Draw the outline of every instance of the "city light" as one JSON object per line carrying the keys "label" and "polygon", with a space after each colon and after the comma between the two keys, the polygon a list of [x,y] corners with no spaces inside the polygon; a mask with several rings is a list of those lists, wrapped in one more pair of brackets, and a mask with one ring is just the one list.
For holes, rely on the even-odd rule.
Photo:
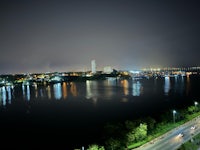
{"label": "city light", "polygon": [[195,107],[198,105],[198,102],[195,101],[194,103]]}
{"label": "city light", "polygon": [[173,121],[175,124],[175,118],[176,110],[173,110]]}

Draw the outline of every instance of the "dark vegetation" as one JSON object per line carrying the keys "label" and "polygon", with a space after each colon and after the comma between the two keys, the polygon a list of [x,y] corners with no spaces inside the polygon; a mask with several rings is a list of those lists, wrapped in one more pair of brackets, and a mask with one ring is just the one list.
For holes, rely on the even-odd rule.
{"label": "dark vegetation", "polygon": [[[176,112],[175,118],[173,118],[173,112],[172,110],[167,112],[163,114],[158,118],[148,117],[141,118],[136,120],[128,120],[124,122],[121,123],[117,122],[112,122],[108,123],[104,126],[104,130],[102,134],[103,143],[96,143],[91,146],[90,144],[89,149],[96,147],[97,150],[100,149],[117,150],[125,150],[135,148],[140,146],[164,134],[174,128],[185,123],[186,122],[200,115],[200,109],[199,105],[194,105],[196,106],[190,106],[184,109],[178,110]],[[193,143],[197,145],[199,145],[200,137],[196,137]],[[184,146],[185,148],[186,146],[191,145],[191,141],[190,143],[186,143],[186,145],[182,146],[180,150],[185,150]],[[98,148],[98,145],[101,145],[100,148]]]}

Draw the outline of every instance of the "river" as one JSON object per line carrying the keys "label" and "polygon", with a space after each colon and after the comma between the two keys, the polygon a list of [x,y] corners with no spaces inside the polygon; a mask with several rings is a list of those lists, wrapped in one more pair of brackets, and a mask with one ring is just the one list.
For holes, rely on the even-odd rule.
{"label": "river", "polygon": [[200,94],[199,90],[200,82],[199,77],[194,77],[184,76],[186,77],[153,78],[137,80],[118,80],[111,78],[105,80],[78,82],[69,82],[57,83],[49,85],[41,85],[37,84],[29,85],[24,85],[4,86],[0,87],[0,116],[1,140],[5,147],[16,146],[16,149],[25,148],[45,149],[49,148],[60,149],[70,149],[85,147],[89,144],[95,143],[95,141],[100,141],[102,127],[108,122],[129,120],[150,115],[155,116],[165,111],[172,109],[176,109],[191,105],[200,100]]}

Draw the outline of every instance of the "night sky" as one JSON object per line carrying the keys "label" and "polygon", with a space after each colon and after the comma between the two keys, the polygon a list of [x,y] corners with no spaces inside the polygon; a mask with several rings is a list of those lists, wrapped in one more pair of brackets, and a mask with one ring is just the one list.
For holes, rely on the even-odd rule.
{"label": "night sky", "polygon": [[97,70],[101,70],[105,66],[110,66],[116,69],[127,70],[140,69],[144,67],[167,67],[200,66],[200,5],[197,0],[180,1],[174,0],[145,0],[93,0],[89,1],[85,0],[65,0],[61,1],[57,0],[53,1],[47,0],[0,0],[0,74],[7,73],[41,72],[64,71],[85,71],[90,70],[91,59],[95,59],[97,64]]}

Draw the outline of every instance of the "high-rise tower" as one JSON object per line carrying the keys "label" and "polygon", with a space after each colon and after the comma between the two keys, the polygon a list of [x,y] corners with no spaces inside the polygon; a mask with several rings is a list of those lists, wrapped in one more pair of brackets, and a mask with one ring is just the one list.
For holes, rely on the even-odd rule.
{"label": "high-rise tower", "polygon": [[96,64],[95,60],[92,60],[91,63],[91,67],[93,75],[94,74],[96,73]]}

